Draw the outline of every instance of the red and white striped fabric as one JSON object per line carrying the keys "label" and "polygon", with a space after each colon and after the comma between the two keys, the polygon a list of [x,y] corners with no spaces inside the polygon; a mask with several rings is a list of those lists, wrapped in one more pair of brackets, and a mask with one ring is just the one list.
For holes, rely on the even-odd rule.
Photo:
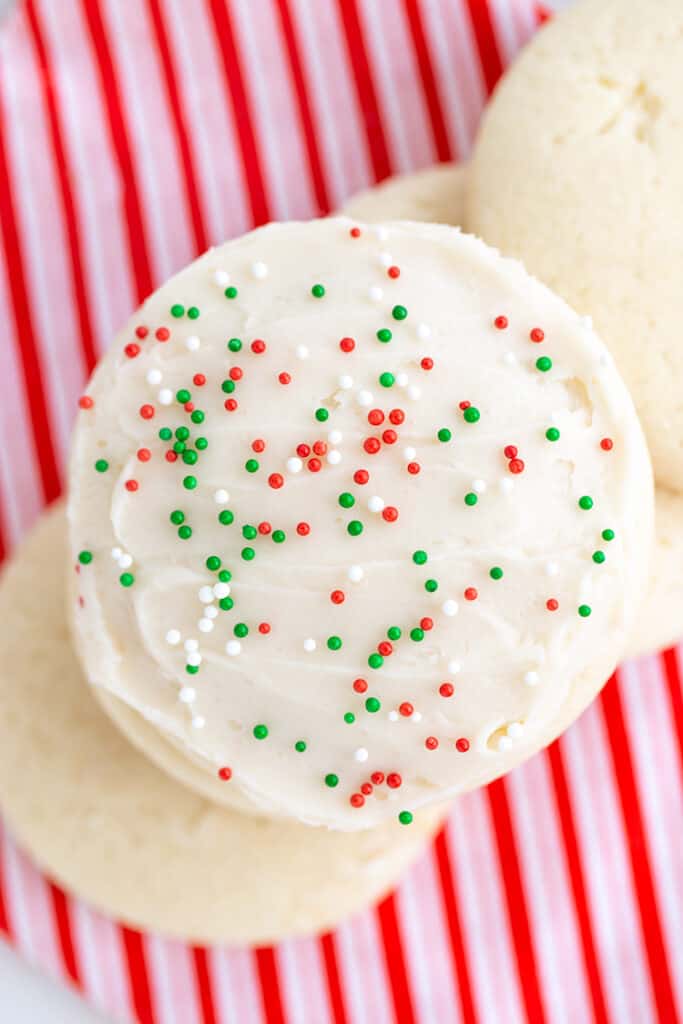
{"label": "red and white striped fabric", "polygon": [[[467,155],[482,106],[502,69],[537,25],[540,15],[531,0],[216,0],[28,0],[1,26],[0,45],[0,306],[4,312],[0,356],[0,553],[7,553],[62,487],[70,424],[85,377],[120,323],[155,286],[206,247],[271,218],[308,217],[335,207],[354,191],[389,174]],[[683,1017],[683,831],[681,657],[674,650],[624,666],[588,712],[559,742],[505,779],[458,802],[446,829],[393,896],[328,935],[261,949],[194,948],[131,930],[106,919],[44,878],[6,835],[0,832],[0,928],[29,959],[79,987],[94,1004],[119,1019],[166,1024],[404,1024],[588,1022],[673,1022]]]}

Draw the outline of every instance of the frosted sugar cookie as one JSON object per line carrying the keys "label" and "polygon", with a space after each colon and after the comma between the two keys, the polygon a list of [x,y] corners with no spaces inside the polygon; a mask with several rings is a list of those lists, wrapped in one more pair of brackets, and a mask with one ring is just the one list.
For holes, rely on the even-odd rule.
{"label": "frosted sugar cookie", "polygon": [[392,177],[377,185],[353,196],[347,201],[342,212],[348,216],[369,222],[404,219],[458,225],[462,224],[463,196],[465,181],[465,165],[441,164],[410,174]]}
{"label": "frosted sugar cookie", "polygon": [[69,510],[71,557],[79,571],[73,617],[78,648],[90,682],[141,718],[215,799],[269,816],[343,829],[365,829],[392,817],[408,825],[416,808],[483,784],[548,742],[589,702],[618,659],[642,594],[651,537],[652,492],[647,453],[630,399],[604,347],[584,320],[511,261],[447,226],[399,223],[369,227],[344,218],[271,226],[207,253],[152,296],[118,337],[88,386],[75,435]]}

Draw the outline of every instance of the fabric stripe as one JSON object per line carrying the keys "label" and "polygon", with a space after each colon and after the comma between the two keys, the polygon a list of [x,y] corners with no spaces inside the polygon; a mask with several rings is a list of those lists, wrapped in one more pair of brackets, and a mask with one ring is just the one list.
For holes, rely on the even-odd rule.
{"label": "fabric stripe", "polygon": [[262,947],[255,950],[256,963],[260,984],[263,1007],[267,1024],[285,1024],[285,1020],[278,973],[275,956],[275,950],[271,947]]}
{"label": "fabric stripe", "polygon": [[75,945],[73,936],[69,904],[65,893],[53,883],[49,883],[49,890],[59,943],[66,974],[74,984],[79,985],[81,981],[81,970],[77,960]]}
{"label": "fabric stripe", "polygon": [[333,1019],[336,1024],[346,1024],[348,1020],[341,983],[334,934],[326,933],[319,938],[325,970],[328,992]]}
{"label": "fabric stripe", "polygon": [[203,1024],[218,1024],[218,1018],[216,1014],[215,1001],[206,948],[194,946],[192,952],[197,987],[201,1009],[201,1017]]}
{"label": "fabric stripe", "polygon": [[261,1024],[265,1020],[254,951],[245,949],[239,950],[212,946],[207,952],[216,994],[216,1001],[220,1024]]}
{"label": "fabric stripe", "polygon": [[681,674],[679,658],[679,649],[672,648],[663,652],[661,657],[667,685],[667,689],[672,710],[672,719],[678,744],[679,754],[683,767],[683,684]]}
{"label": "fabric stripe", "polygon": [[335,933],[344,990],[350,1017],[354,1024],[396,1024],[392,996],[390,991],[377,914],[373,909],[355,916],[340,926]]}
{"label": "fabric stripe", "polygon": [[379,904],[377,911],[396,1018],[402,1024],[412,1024],[415,1020],[415,1011],[408,981],[408,972],[398,920],[396,896],[393,892]]}
{"label": "fabric stripe", "polygon": [[126,960],[132,1000],[135,1012],[140,1024],[155,1024],[155,1017],[153,1008],[146,956],[143,938],[140,932],[122,925],[119,930]]}
{"label": "fabric stripe", "polygon": [[516,838],[513,831],[505,778],[488,785],[487,792],[492,812],[499,858],[504,881],[506,902],[517,961],[520,984],[529,1019],[540,1024],[546,1019],[545,1010],[541,996],[526,904],[521,878]]}
{"label": "fabric stripe", "polygon": [[332,1019],[329,1002],[321,949],[316,939],[312,937],[305,937],[280,942],[276,948],[276,956],[283,1000],[284,1014],[288,1024],[329,1024]]}
{"label": "fabric stripe", "polygon": [[480,55],[482,68],[488,92],[492,92],[503,71],[503,65],[494,30],[489,0],[466,0],[478,50]]}
{"label": "fabric stripe", "polygon": [[78,958],[82,971],[82,982],[86,995],[95,1006],[116,1019],[130,1019],[133,1014],[118,927],[112,922],[80,901],[72,899],[71,903],[73,915],[74,938],[78,951]]}
{"label": "fabric stripe", "polygon": [[448,137],[443,110],[426,38],[420,0],[403,0],[412,37],[431,125],[433,139],[438,161],[448,161],[452,159],[452,152]]}
{"label": "fabric stripe", "polygon": [[448,926],[453,967],[457,980],[464,1024],[475,1024],[476,1016],[472,992],[472,984],[467,959],[467,953],[458,904],[453,883],[454,865],[449,852],[446,836],[446,830],[442,829],[436,838],[434,847],[440,882],[442,898]]}

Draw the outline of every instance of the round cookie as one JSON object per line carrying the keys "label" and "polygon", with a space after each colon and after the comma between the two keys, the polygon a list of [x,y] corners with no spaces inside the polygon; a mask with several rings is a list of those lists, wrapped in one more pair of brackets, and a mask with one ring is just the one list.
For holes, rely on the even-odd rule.
{"label": "round cookie", "polygon": [[332,218],[304,224],[271,225],[208,253],[156,292],[119,336],[91,380],[75,436],[69,509],[72,559],[80,570],[74,612],[77,645],[90,680],[130,710],[182,760],[212,798],[262,814],[343,829],[364,829],[393,816],[408,826],[417,807],[471,789],[503,773],[555,737],[592,698],[621,654],[641,594],[651,535],[651,485],[647,452],[631,402],[607,352],[588,324],[516,264],[450,227],[403,222],[372,227]]}
{"label": "round cookie", "polygon": [[508,254],[521,258],[530,272],[537,275],[579,311],[591,315],[614,356],[636,403],[652,455],[656,481],[673,490],[683,491],[683,347],[680,340],[680,298],[683,275],[683,93],[680,82],[683,63],[683,7],[679,0],[581,0],[540,30],[500,84],[486,110],[468,175],[466,218],[468,228]]}
{"label": "round cookie", "polygon": [[0,808],[14,834],[51,877],[107,913],[134,926],[198,942],[265,943],[295,934],[324,930],[382,895],[396,880],[434,832],[446,813],[443,807],[421,810],[409,830],[392,821],[374,830],[344,833],[244,816],[211,803],[178,784],[135,750],[100,710],[82,674],[69,639],[64,598],[64,566],[66,559],[66,523],[62,506],[55,506],[44,516],[0,579],[0,660],[4,667],[0,679]]}
{"label": "round cookie", "polygon": [[[627,644],[626,656],[636,656],[668,647],[683,636],[683,497],[658,486],[655,497],[656,517],[655,529],[656,539],[651,576],[647,594]],[[397,219],[424,220],[460,225],[464,222],[464,192],[466,168],[446,165],[414,174],[389,179],[378,186],[351,198],[344,210],[351,216],[357,215],[372,223],[385,219],[388,201],[391,216]]]}
{"label": "round cookie", "polygon": [[463,165],[441,164],[410,174],[392,177],[373,187],[356,194],[349,199],[341,212],[349,217],[370,223],[403,219],[461,225],[464,199],[465,169]]}

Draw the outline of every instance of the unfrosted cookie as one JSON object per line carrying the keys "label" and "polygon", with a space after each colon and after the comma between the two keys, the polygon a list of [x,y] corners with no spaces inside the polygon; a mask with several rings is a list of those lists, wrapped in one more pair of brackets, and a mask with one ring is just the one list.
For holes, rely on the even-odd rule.
{"label": "unfrosted cookie", "polygon": [[99,709],[82,674],[68,635],[64,594],[67,522],[59,505],[46,514],[0,580],[0,724],[0,808],[11,829],[50,876],[113,917],[142,928],[200,942],[263,943],[303,932],[324,930],[383,894],[396,880],[444,818],[444,808],[420,811],[409,830],[392,821],[374,830],[344,833],[244,816],[209,802],[177,783],[135,750]]}
{"label": "unfrosted cookie", "polygon": [[463,200],[465,169],[463,165],[441,164],[412,174],[392,177],[377,185],[351,197],[344,206],[342,212],[350,217],[372,223],[382,221],[404,219],[458,225],[462,223]]}
{"label": "unfrosted cookie", "polygon": [[[683,635],[683,498],[660,487],[656,491],[656,542],[649,587],[627,645],[627,655],[633,656],[668,647]],[[431,221],[465,226],[463,205],[466,168],[446,165],[429,170],[391,179],[352,198],[344,209],[351,216],[362,216],[367,222],[376,222],[386,218],[388,202],[392,218]]]}
{"label": "unfrosted cookie", "polygon": [[683,268],[683,6],[679,0],[583,0],[542,28],[504,78],[485,113],[468,177],[466,216],[468,228],[515,257],[581,312],[591,315],[614,356],[636,401],[651,452],[657,481],[670,489],[683,490],[683,346],[681,342],[681,287]]}
{"label": "unfrosted cookie", "polygon": [[213,798],[255,812],[343,829],[364,829],[392,817],[409,826],[414,809],[489,781],[554,738],[592,698],[621,654],[642,592],[651,536],[651,485],[648,456],[631,401],[606,350],[587,323],[516,264],[450,227],[396,222],[372,227],[343,218],[270,226],[206,254],[153,295],[115,341],[90,384],[75,436],[69,509],[72,560],[79,568],[74,630],[88,677],[163,742],[142,746],[150,756],[170,745]]}

